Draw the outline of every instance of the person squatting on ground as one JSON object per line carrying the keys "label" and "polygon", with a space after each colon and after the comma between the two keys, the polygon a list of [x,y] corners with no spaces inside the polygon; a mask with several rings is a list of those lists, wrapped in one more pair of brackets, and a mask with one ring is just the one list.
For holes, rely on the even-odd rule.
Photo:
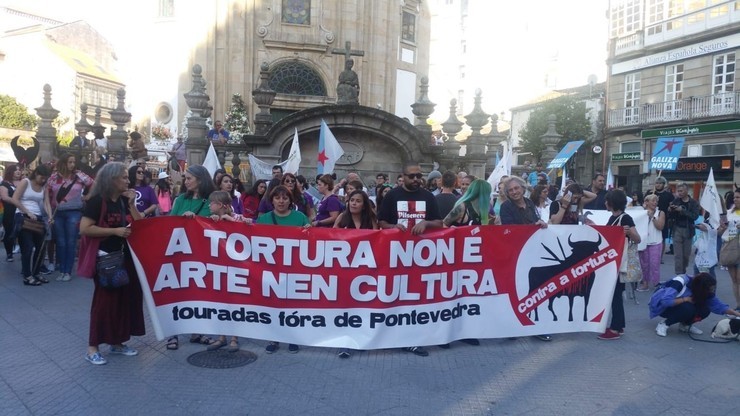
{"label": "person squatting on ground", "polygon": [[94,287],[90,316],[89,340],[87,351],[84,357],[90,364],[101,365],[108,363],[99,350],[100,343],[110,345],[109,353],[130,356],[138,355],[138,351],[124,344],[133,336],[144,336],[145,332],[142,291],[128,246],[124,241],[132,234],[130,223],[144,217],[136,210],[135,199],[135,192],[129,188],[129,175],[123,163],[109,163],[102,168],[98,175],[82,214],[80,225],[80,233],[85,236],[101,239],[99,249],[110,253],[123,248],[125,257],[124,266],[129,276],[129,284],[114,290],[101,287],[96,275],[93,279]]}
{"label": "person squatting on ground", "polygon": [[653,294],[649,302],[649,315],[651,319],[658,316],[665,318],[656,326],[656,334],[663,337],[667,335],[668,328],[674,324],[679,322],[679,331],[688,332],[695,335],[700,335],[704,332],[694,325],[707,317],[711,313],[740,317],[740,312],[732,309],[716,297],[716,279],[707,273],[700,273],[692,277],[684,274],[677,276],[667,282]]}

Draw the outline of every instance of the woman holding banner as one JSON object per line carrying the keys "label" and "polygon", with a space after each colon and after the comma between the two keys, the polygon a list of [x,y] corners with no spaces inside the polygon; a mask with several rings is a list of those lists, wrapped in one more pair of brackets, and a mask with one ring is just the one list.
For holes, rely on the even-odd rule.
{"label": "woman holding banner", "polygon": [[[293,194],[287,187],[280,185],[273,189],[270,195],[270,200],[274,208],[273,210],[261,216],[257,220],[257,224],[279,225],[286,226],[297,226],[310,227],[310,222],[303,212],[292,210],[293,202]],[[275,352],[279,349],[279,342],[270,342],[266,348],[266,353],[271,354]],[[295,344],[288,344],[288,351],[296,354],[299,350],[299,346]]]}
{"label": "woman holding banner", "polygon": [[[518,224],[522,225],[529,224],[537,225],[541,228],[547,228],[547,222],[541,219],[538,214],[536,207],[532,201],[524,196],[526,188],[526,184],[524,180],[516,176],[514,176],[506,180],[504,187],[505,192],[508,199],[501,205],[500,216],[502,225],[513,224]],[[548,334],[540,334],[535,337],[543,341],[552,341],[552,336]]]}
{"label": "woman holding banner", "polygon": [[130,222],[144,218],[136,208],[135,191],[129,188],[129,175],[123,163],[108,163],[98,173],[91,192],[91,196],[84,208],[80,224],[80,233],[85,236],[100,239],[99,249],[108,253],[123,249],[125,260],[124,265],[130,278],[128,284],[114,290],[104,288],[99,285],[96,275],[94,279],[94,289],[90,314],[89,341],[85,359],[93,365],[102,365],[108,362],[100,353],[99,345],[105,343],[110,345],[110,353],[128,356],[134,356],[138,354],[136,350],[124,344],[132,336],[141,336],[145,334],[145,326],[143,312],[143,294],[132,260],[130,251],[125,239],[131,235]]}
{"label": "woman holding banner", "polygon": [[[631,216],[625,213],[627,202],[627,198],[624,192],[618,189],[613,189],[608,191],[605,197],[605,203],[607,208],[612,214],[606,225],[613,226],[621,226],[624,230],[626,238],[630,239],[635,243],[640,243],[641,238],[635,227],[635,223]],[[611,323],[609,327],[604,333],[597,337],[602,340],[612,340],[619,339],[624,332],[625,322],[625,318],[623,300],[623,292],[625,288],[625,283],[619,282],[618,272],[615,278],[617,279],[616,286],[612,299],[611,308],[612,310]],[[626,251],[623,256],[627,255]]]}
{"label": "woman holding banner", "polygon": [[[184,174],[184,186],[186,191],[175,199],[172,210],[170,212],[170,216],[184,216],[190,218],[197,216],[208,217],[211,215],[208,199],[211,193],[215,191],[215,184],[208,171],[205,167],[199,165],[195,165],[187,168]],[[210,345],[214,341],[209,337],[198,334],[192,334],[190,338],[190,343],[197,343],[206,345]],[[172,336],[167,341],[166,348],[170,350],[175,350],[179,348],[178,336]]]}

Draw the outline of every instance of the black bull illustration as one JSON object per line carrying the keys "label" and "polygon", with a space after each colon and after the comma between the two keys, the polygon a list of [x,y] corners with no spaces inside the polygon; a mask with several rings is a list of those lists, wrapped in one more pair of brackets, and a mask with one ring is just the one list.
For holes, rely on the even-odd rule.
{"label": "black bull illustration", "polygon": [[[570,256],[566,257],[559,238],[558,242],[563,258],[559,259],[555,253],[542,243],[542,245],[553,258],[540,257],[545,260],[555,261],[559,264],[531,268],[529,272],[529,294],[535,291],[553,277],[557,276],[598,251],[602,240],[600,235],[597,241],[571,241],[571,236],[568,237],[568,243],[572,249]],[[584,298],[584,304],[583,321],[587,321],[587,308],[596,273],[592,272],[570,286],[555,293],[549,298],[548,307],[553,316],[554,321],[559,320],[553,309],[553,303],[556,297],[567,296],[569,301],[569,321],[573,321],[573,305],[575,297],[580,296]],[[535,321],[538,321],[538,311],[534,308]]]}

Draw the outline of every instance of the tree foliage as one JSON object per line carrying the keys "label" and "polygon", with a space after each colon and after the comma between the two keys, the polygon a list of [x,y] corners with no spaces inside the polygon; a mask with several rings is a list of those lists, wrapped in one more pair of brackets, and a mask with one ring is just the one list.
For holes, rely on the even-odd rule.
{"label": "tree foliage", "polygon": [[562,135],[562,139],[556,146],[556,150],[561,149],[567,142],[577,140],[590,140],[593,135],[592,126],[588,116],[586,107],[584,102],[572,96],[563,96],[543,102],[540,106],[532,111],[526,125],[520,130],[521,144],[523,152],[531,152],[536,162],[540,160],[545,147],[540,137],[547,132],[547,118],[553,113],[556,117],[556,132]]}
{"label": "tree foliage", "polygon": [[35,128],[37,124],[37,117],[29,113],[28,109],[23,104],[18,103],[16,99],[10,96],[0,94],[0,126],[8,128],[30,130]]}

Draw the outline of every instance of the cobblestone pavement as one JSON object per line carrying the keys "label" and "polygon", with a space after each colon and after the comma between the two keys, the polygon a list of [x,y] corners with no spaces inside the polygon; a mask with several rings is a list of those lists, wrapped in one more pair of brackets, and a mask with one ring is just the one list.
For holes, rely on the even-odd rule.
{"label": "cobblestone pavement", "polygon": [[[53,281],[41,287],[23,286],[20,274],[20,257],[14,263],[0,263],[0,415],[301,415],[607,415],[740,415],[740,342],[713,344],[695,341],[672,327],[667,338],[655,336],[656,320],[648,320],[647,293],[637,293],[639,305],[626,299],[627,327],[625,337],[616,341],[600,341],[594,333],[560,334],[550,343],[531,338],[485,340],[477,347],[457,342],[448,350],[430,346],[430,357],[423,358],[396,350],[357,352],[348,360],[339,360],[335,349],[305,347],[297,354],[264,354],[265,341],[241,339],[241,347],[258,355],[256,362],[236,369],[204,369],[189,365],[186,358],[204,347],[181,341],[179,351],[166,351],[165,342],[156,340],[150,327],[146,336],[133,339],[128,344],[141,352],[137,357],[107,355],[108,365],[94,367],[82,359],[86,346],[92,282],[76,278],[67,283]],[[720,270],[718,295],[732,305],[728,273]],[[711,328],[721,317],[714,315],[699,325],[708,340]],[[666,256],[662,280],[672,276],[672,256]]]}

